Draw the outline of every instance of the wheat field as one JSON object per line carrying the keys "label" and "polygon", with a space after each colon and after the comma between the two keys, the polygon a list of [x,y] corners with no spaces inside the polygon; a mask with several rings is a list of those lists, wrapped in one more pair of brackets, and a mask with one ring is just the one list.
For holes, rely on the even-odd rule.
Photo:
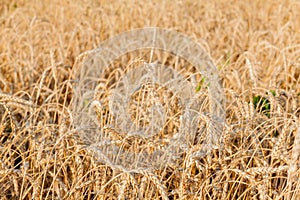
{"label": "wheat field", "polygon": [[[300,0],[245,0],[180,1],[164,0],[147,1],[121,0],[111,1],[81,0],[44,0],[1,0],[0,5],[0,194],[0,199],[226,199],[300,199],[300,48]],[[188,145],[171,161],[164,156],[141,161],[146,167],[134,167],[127,165],[136,162],[135,153],[125,154],[125,158],[106,157],[93,141],[93,130],[78,129],[78,121],[74,120],[76,104],[74,96],[77,85],[76,75],[82,66],[78,64],[87,51],[97,48],[104,41],[122,32],[145,27],[157,27],[175,30],[188,36],[203,47],[216,66],[226,99],[224,107],[225,117],[220,135],[220,144],[209,153],[202,155],[201,151],[205,138],[214,127],[209,126],[210,115],[202,114],[195,128],[196,135],[190,136]],[[149,107],[160,101],[166,108],[168,122],[158,135],[146,140],[138,137],[127,137],[109,124],[118,122],[108,109],[97,109],[110,103],[108,98],[118,79],[131,69],[149,57],[149,50],[125,54],[113,62],[103,75],[104,84],[98,83],[94,106],[95,119],[120,152],[136,152],[144,150],[150,153],[170,142],[170,138],[180,129],[182,109],[174,91],[157,85],[144,84],[139,90],[132,94],[132,102],[128,105],[133,123],[141,127],[149,125]],[[174,67],[187,80],[196,73],[192,65],[182,59],[156,51],[152,59]],[[201,74],[196,74],[198,95],[199,113],[207,113],[209,105],[208,93]],[[171,152],[178,150],[182,147],[174,145]]]}

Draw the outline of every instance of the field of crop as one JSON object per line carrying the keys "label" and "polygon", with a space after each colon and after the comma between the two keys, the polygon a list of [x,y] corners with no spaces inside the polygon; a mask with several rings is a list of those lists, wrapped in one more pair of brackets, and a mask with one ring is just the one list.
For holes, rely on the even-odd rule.
{"label": "field of crop", "polygon": [[[100,0],[1,0],[0,5],[0,199],[223,199],[227,200],[236,199],[300,199],[300,0],[248,0],[176,1]],[[219,121],[211,114],[217,111],[210,91],[217,83],[210,82],[189,62],[179,56],[160,50],[139,49],[125,54],[114,60],[95,82],[93,101],[80,99],[80,91],[85,72],[87,52],[96,48],[104,41],[126,31],[146,27],[157,27],[177,31],[184,34],[202,46],[216,67],[219,83],[226,99],[223,103],[224,121]],[[116,83],[147,61],[167,66],[177,71],[186,82],[191,82],[195,90],[197,112],[193,128],[186,124],[182,101],[185,96],[175,84],[169,88],[145,82],[130,94],[130,101],[125,105],[129,115],[122,115],[123,107],[117,104],[126,96]],[[152,130],[153,136],[145,137],[141,134],[131,134],[121,129],[131,125],[135,127],[152,127],[153,123],[164,128]],[[85,115],[78,115],[83,104],[90,109]],[[96,128],[90,126],[91,120],[97,124]],[[163,111],[166,115],[156,115]],[[182,139],[175,141],[176,136]],[[186,133],[181,138],[180,133]]]}

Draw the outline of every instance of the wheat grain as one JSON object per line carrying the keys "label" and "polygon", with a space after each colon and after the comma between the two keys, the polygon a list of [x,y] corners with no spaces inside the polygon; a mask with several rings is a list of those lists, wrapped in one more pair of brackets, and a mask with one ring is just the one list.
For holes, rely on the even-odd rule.
{"label": "wheat grain", "polygon": [[[226,0],[199,2],[188,0],[184,2],[160,1],[145,2],[141,1],[85,1],[82,5],[75,1],[46,0],[42,3],[33,0],[23,1],[13,1],[4,0],[0,5],[0,116],[0,199],[160,199],[299,199],[300,192],[299,171],[299,84],[299,56],[300,26],[299,15],[300,3],[296,0],[273,1],[267,2],[257,0],[249,1]],[[225,130],[220,129],[212,116],[206,114],[209,110],[209,96],[204,82],[194,104],[199,104],[197,112],[203,114],[196,117],[199,123],[197,127],[190,127],[187,135],[183,137],[178,134],[184,107],[178,103],[174,87],[170,90],[149,85],[139,88],[129,103],[131,120],[143,128],[151,122],[150,104],[161,103],[166,111],[166,120],[161,132],[145,140],[141,136],[127,137],[109,107],[111,91],[118,86],[115,81],[149,61],[164,66],[171,66],[197,89],[203,74],[197,73],[192,64],[177,56],[157,50],[139,50],[122,56],[110,65],[106,71],[99,72],[99,80],[94,87],[96,91],[89,105],[95,100],[102,104],[100,109],[93,105],[93,119],[104,131],[106,141],[101,141],[102,135],[97,133],[94,147],[79,137],[81,129],[75,129],[77,121],[72,115],[83,107],[73,99],[78,84],[89,84],[78,82],[77,75],[86,76],[86,72],[79,70],[84,64],[92,66],[92,62],[85,62],[98,52],[91,51],[106,39],[124,31],[147,26],[155,26],[175,29],[190,36],[204,47],[213,59],[221,75],[220,82],[225,89],[226,99],[226,118]],[[116,146],[130,156],[143,149],[160,155],[177,152],[171,159],[156,159],[154,168],[130,170],[123,166],[126,160],[117,164],[105,155]],[[253,97],[258,95],[268,100],[270,105],[268,117],[253,105]],[[210,135],[208,148],[218,139],[213,137],[222,132],[223,142],[208,154],[203,149],[206,134]],[[123,52],[116,43],[112,49]],[[119,44],[134,46],[125,40]],[[87,130],[85,134],[90,135],[94,130]],[[168,149],[168,145],[174,142],[173,146]],[[90,126],[84,122],[80,126]]]}

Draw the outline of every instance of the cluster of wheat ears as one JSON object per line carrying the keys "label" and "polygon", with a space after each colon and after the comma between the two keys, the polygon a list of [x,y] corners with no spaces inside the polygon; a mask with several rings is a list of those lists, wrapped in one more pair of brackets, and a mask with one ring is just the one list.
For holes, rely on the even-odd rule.
{"label": "cluster of wheat ears", "polygon": [[[105,1],[79,1],[39,0],[17,1],[3,0],[0,4],[0,199],[267,199],[300,199],[300,193],[300,60],[300,2],[296,0],[239,1],[235,0],[205,1],[154,1],[150,2],[129,0]],[[76,70],[84,52],[97,48],[103,41],[119,33],[133,29],[152,26],[172,29],[185,34],[201,45],[211,57],[217,68],[226,99],[225,107],[226,115],[221,134],[221,143],[208,154],[201,155],[203,142],[214,124],[210,124],[208,89],[212,83],[206,83],[204,77],[189,63],[180,57],[158,50],[154,52],[143,50],[127,53],[114,61],[96,82],[94,102],[85,102],[93,107],[94,118],[109,144],[100,148],[98,131],[76,124],[74,117],[74,92],[78,84]],[[171,67],[189,82],[194,77],[200,116],[193,130],[196,134],[187,136],[186,147],[176,143],[166,154],[165,149],[183,124],[181,119],[183,108],[175,91],[156,84],[143,83],[131,96],[128,109],[131,122],[138,127],[147,127],[151,122],[151,106],[159,102],[166,113],[164,126],[157,134],[145,139],[137,136],[128,136],[118,128],[118,119],[109,109],[109,98],[119,79],[132,69],[149,60],[149,54],[152,60]],[[172,158],[164,155],[179,150]],[[117,148],[119,155],[112,154]],[[153,152],[158,152],[158,157],[153,156]],[[142,159],[136,156],[146,155]]]}

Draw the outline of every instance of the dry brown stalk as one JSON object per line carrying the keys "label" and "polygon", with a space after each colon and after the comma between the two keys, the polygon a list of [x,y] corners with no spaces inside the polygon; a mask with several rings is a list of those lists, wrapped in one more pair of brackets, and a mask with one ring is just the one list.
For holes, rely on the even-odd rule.
{"label": "dry brown stalk", "polygon": [[[102,1],[83,1],[37,0],[20,1],[2,0],[0,6],[0,199],[220,199],[224,200],[239,199],[300,199],[299,160],[300,144],[300,59],[300,4],[298,0],[269,1],[253,0],[216,0],[201,2],[190,0],[183,1],[155,0],[150,2],[130,0]],[[86,76],[80,69],[104,40],[124,31],[150,26],[174,29],[187,35],[202,45],[214,61],[220,75],[220,79],[226,95],[226,117],[225,130],[220,131],[208,112],[210,104],[207,89],[209,83],[201,82],[202,76],[191,63],[169,52],[145,49],[129,52],[117,59],[100,75],[95,87],[94,102],[84,102],[92,107],[93,119],[104,131],[105,141],[82,140],[81,135],[83,129],[89,135],[94,134],[97,139],[102,135],[86,128],[78,129],[74,121],[73,98],[78,86],[78,74]],[[170,66],[184,77],[199,92],[195,103],[200,105],[198,109],[197,126],[190,128],[196,132],[180,138],[178,133],[182,122],[180,117],[185,110],[175,90],[153,84],[145,83],[133,93],[128,105],[132,126],[145,128],[151,121],[151,106],[161,103],[166,113],[166,121],[160,133],[147,139],[144,134],[127,135],[110,109],[110,97],[118,82],[125,74],[148,62],[155,62],[165,66]],[[148,163],[155,162],[152,169],[139,168],[131,169],[123,165],[143,156],[141,152],[162,155],[160,159],[142,160]],[[260,96],[268,100],[270,108],[265,108],[267,115],[254,106],[253,96]],[[204,143],[214,143],[221,134],[223,143],[208,152],[203,152]],[[126,155],[121,162],[115,162],[122,151]],[[172,159],[163,153],[173,152]],[[165,149],[173,142],[170,150]]]}

